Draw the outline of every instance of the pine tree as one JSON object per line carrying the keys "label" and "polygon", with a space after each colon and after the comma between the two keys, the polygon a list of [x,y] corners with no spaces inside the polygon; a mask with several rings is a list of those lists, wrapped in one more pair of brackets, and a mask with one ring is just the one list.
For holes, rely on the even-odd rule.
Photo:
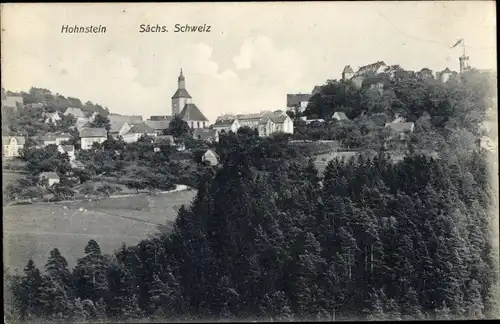
{"label": "pine tree", "polygon": [[42,277],[39,269],[35,265],[31,258],[24,269],[24,276],[21,281],[20,298],[20,314],[22,320],[26,320],[38,318],[42,315],[42,304],[41,300],[42,284]]}
{"label": "pine tree", "polygon": [[63,286],[61,287],[69,293],[72,287],[71,274],[68,268],[68,264],[65,258],[60,253],[59,249],[55,248],[50,251],[50,255],[45,265],[45,270],[48,275],[58,282]]}

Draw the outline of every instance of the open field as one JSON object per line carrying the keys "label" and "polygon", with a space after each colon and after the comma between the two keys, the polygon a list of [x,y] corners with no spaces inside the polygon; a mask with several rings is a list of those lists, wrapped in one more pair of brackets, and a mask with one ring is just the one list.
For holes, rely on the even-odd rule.
{"label": "open field", "polygon": [[3,224],[4,230],[4,265],[13,268],[23,268],[31,257],[39,267],[43,267],[51,249],[57,247],[67,259],[70,267],[75,266],[77,258],[84,256],[84,248],[90,239],[96,240],[104,253],[110,253],[119,248],[122,243],[133,245],[145,238],[158,232],[175,219],[179,207],[183,204],[189,204],[196,194],[196,190],[189,190],[151,196],[143,194],[134,196],[104,199],[97,201],[81,201],[61,203],[25,205],[12,206],[4,208]]}

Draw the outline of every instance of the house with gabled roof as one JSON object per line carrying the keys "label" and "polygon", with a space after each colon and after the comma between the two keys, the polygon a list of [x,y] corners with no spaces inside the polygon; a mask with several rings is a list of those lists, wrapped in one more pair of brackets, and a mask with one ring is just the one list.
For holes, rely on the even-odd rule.
{"label": "house with gabled roof", "polygon": [[218,118],[217,119],[213,125],[213,129],[217,131],[218,133],[223,132],[227,133],[231,131],[235,134],[241,126],[240,123],[237,118],[234,117],[222,116]]}
{"label": "house with gabled roof", "polygon": [[386,122],[385,127],[390,129],[398,134],[399,134],[399,139],[402,140],[406,140],[411,133],[413,133],[414,129],[414,123],[412,122],[397,122],[395,123],[387,123]]}
{"label": "house with gabled roof", "polygon": [[444,83],[446,83],[450,78],[453,74],[453,72],[447,67],[442,71],[438,72],[437,75],[440,81]]}
{"label": "house with gabled roof", "polygon": [[1,100],[1,104],[2,108],[10,108],[14,110],[17,110],[17,108],[22,108],[24,104],[24,100],[22,96],[6,96],[5,98]]}
{"label": "house with gabled roof", "polygon": [[116,139],[121,136],[123,137],[132,127],[126,122],[120,122],[114,121],[116,122],[110,122],[110,128],[108,132],[109,135]]}
{"label": "house with gabled roof", "polygon": [[94,143],[98,143],[100,144],[107,140],[107,130],[103,128],[93,128],[83,127],[80,132],[81,144],[81,149],[83,150],[87,150],[91,148]]}
{"label": "house with gabled roof", "polygon": [[60,178],[58,174],[55,172],[42,172],[39,176],[39,180],[41,181],[46,180],[48,184],[49,187],[60,182]]}
{"label": "house with gabled roof", "polygon": [[71,115],[78,119],[78,118],[85,119],[86,119],[85,115],[81,109],[79,108],[71,107],[69,107],[65,110],[64,115],[66,116]]}
{"label": "house with gabled roof", "polygon": [[143,122],[143,117],[139,115],[124,115],[114,114],[110,114],[107,116],[111,124],[112,123],[127,123],[132,127]]}
{"label": "house with gabled roof", "polygon": [[165,131],[169,129],[169,127],[171,120],[167,119],[162,119],[164,120],[148,120],[144,122],[145,124],[153,129],[157,135],[162,135]]}
{"label": "house with gabled roof", "polygon": [[149,126],[144,122],[143,122],[132,127],[127,133],[123,135],[123,140],[127,143],[133,143],[137,141],[140,137],[145,135],[150,137],[154,137],[158,136],[154,129]]}
{"label": "house with gabled roof", "polygon": [[210,149],[203,154],[202,158],[202,162],[204,162],[208,163],[213,166],[218,165],[220,160],[220,158],[219,156],[214,150]]}
{"label": "house with gabled roof", "polygon": [[58,153],[59,151],[62,155],[63,154],[67,153],[70,161],[75,159],[75,149],[74,145],[58,145]]}
{"label": "house with gabled roof", "polygon": [[20,156],[20,152],[24,147],[26,141],[25,137],[21,136],[2,136],[2,156],[8,158],[12,158]]}
{"label": "house with gabled roof", "polygon": [[335,112],[332,117],[332,119],[334,119],[338,121],[348,121],[349,119],[344,112]]}
{"label": "house with gabled roof", "polygon": [[302,112],[306,109],[310,99],[312,95],[310,94],[304,94],[298,93],[300,94],[287,94],[287,108],[290,110]]}
{"label": "house with gabled roof", "polygon": [[202,128],[198,129],[194,129],[193,132],[193,139],[204,141],[211,143],[220,141],[219,140],[219,132],[215,129],[205,128]]}
{"label": "house with gabled roof", "polygon": [[49,113],[45,114],[45,123],[55,124],[59,121],[62,120],[61,115],[60,113],[56,111],[57,112]]}
{"label": "house with gabled roof", "polygon": [[270,117],[274,125],[273,133],[284,133],[293,134],[294,128],[293,130],[294,125],[292,120],[288,115],[284,114],[285,115],[277,115]]}

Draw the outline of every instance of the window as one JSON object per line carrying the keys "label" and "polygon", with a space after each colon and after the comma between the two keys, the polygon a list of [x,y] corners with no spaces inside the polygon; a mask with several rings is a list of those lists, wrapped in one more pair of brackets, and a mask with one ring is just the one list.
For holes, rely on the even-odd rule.
{"label": "window", "polygon": [[197,124],[197,128],[200,128],[200,122],[198,120]]}

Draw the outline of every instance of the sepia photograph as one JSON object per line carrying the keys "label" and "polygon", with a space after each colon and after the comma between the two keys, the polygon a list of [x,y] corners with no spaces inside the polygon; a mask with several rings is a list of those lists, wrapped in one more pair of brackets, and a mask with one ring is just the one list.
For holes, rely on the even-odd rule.
{"label": "sepia photograph", "polygon": [[365,321],[500,319],[498,136],[496,1],[291,1],[287,2],[83,3],[4,3],[0,4],[4,319],[5,323],[101,323]]}

